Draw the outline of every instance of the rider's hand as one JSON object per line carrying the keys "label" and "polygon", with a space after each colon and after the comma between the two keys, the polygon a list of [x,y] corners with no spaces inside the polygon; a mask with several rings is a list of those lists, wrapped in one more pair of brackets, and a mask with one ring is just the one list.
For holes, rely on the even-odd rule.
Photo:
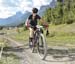
{"label": "rider's hand", "polygon": [[44,22],[41,24],[45,27],[43,28],[48,28],[49,26],[48,22]]}

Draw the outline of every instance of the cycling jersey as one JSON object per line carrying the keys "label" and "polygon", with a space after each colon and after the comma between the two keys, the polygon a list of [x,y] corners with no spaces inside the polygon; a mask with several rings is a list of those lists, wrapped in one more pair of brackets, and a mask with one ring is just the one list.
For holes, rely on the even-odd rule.
{"label": "cycling jersey", "polygon": [[39,21],[37,20],[42,18],[38,15],[37,14],[33,20],[33,15],[30,15],[28,19],[29,21],[30,19],[30,25],[32,26],[36,26],[38,22]]}

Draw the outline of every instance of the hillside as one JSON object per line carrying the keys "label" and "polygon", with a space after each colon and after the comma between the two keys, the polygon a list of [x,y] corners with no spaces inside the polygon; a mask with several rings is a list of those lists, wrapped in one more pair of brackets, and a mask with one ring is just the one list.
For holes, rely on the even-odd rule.
{"label": "hillside", "polygon": [[64,23],[69,24],[70,24],[74,22],[75,22],[75,1],[73,0],[58,0],[57,2],[57,6],[54,8],[48,8],[45,13],[43,17],[46,21],[52,24],[57,24],[55,25],[62,24],[66,24]]}
{"label": "hillside", "polygon": [[[75,47],[75,23],[71,24],[68,25],[68,24],[54,25],[50,24],[49,27],[49,31],[50,33],[48,37],[46,37],[46,41],[49,46],[66,46]],[[19,33],[15,31],[15,29],[10,30],[6,30],[6,31],[9,35],[9,36],[18,41],[20,41],[26,43],[24,42],[28,42],[29,36],[29,30],[25,30],[25,32],[23,27],[22,27],[20,28],[19,29]],[[46,30],[44,30],[44,36],[46,34]],[[13,32],[14,30],[14,34]]]}

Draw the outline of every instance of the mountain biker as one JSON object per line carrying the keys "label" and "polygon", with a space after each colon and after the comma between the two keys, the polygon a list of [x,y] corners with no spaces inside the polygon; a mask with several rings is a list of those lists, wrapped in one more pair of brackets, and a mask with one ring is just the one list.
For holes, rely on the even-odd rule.
{"label": "mountain biker", "polygon": [[[33,8],[32,10],[32,14],[28,17],[27,22],[27,26],[29,29],[30,32],[29,39],[31,43],[33,39],[33,33],[35,29],[36,31],[36,26],[38,25],[38,21],[41,21],[39,22],[43,23],[43,21],[41,17],[36,13],[38,13],[38,9],[37,8]],[[44,25],[45,27],[45,24]],[[47,26],[47,25],[46,24],[46,26]]]}

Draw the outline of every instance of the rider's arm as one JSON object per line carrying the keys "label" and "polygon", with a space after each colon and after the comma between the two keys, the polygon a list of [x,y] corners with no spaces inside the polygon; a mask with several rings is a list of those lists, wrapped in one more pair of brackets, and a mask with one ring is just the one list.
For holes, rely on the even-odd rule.
{"label": "rider's arm", "polygon": [[41,24],[46,30],[46,36],[50,35],[49,34],[49,26],[48,22],[44,21],[44,19],[40,19]]}
{"label": "rider's arm", "polygon": [[30,27],[30,21],[32,17],[32,15],[31,15],[27,18],[25,23],[26,27]]}
{"label": "rider's arm", "polygon": [[41,25],[42,25],[46,28],[50,27],[49,26],[48,22],[47,22],[43,19],[42,18],[40,19]]}
{"label": "rider's arm", "polygon": [[28,27],[30,27],[30,20],[27,18],[25,22],[25,26]]}

